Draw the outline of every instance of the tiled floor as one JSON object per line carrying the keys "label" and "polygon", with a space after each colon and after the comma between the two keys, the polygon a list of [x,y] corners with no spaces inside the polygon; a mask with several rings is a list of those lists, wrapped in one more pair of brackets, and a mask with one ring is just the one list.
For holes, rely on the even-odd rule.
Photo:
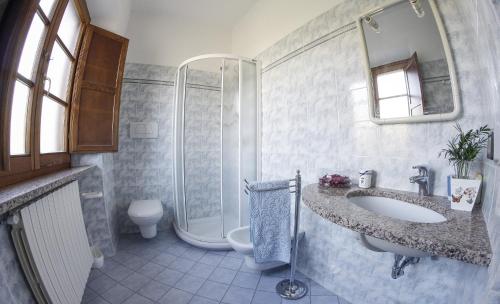
{"label": "tiled floor", "polygon": [[298,277],[309,285],[310,293],[302,299],[295,301],[282,300],[275,292],[275,285],[289,274],[287,267],[268,272],[257,272],[246,268],[241,256],[233,251],[208,251],[194,247],[178,239],[173,232],[161,232],[154,240],[144,240],[138,235],[121,235],[118,253],[105,261],[105,266],[99,270],[92,270],[84,296],[83,303],[94,304],[112,304],[116,303],[137,304],[163,303],[170,304],[209,304],[213,303],[244,304],[304,303],[311,304],[342,304],[346,302],[303,275],[299,273]]}

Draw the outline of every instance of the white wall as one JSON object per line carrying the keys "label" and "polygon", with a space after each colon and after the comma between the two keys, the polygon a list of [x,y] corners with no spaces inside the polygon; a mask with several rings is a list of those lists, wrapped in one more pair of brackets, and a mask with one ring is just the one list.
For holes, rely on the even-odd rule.
{"label": "white wall", "polygon": [[131,0],[87,0],[87,4],[91,15],[91,23],[95,25],[120,35],[124,36],[126,31],[131,9]]}
{"label": "white wall", "polygon": [[145,14],[141,12],[132,11],[126,35],[130,40],[127,58],[127,62],[162,65],[167,66],[177,66],[186,59],[202,54],[229,52],[231,51],[231,30],[223,27],[211,24],[197,22],[174,16]]}
{"label": "white wall", "polygon": [[337,0],[259,0],[255,4],[235,25],[232,31],[232,49],[233,53],[248,57],[254,57],[294,30],[342,1]]}
{"label": "white wall", "polygon": [[93,24],[127,37],[130,41],[127,62],[173,66],[177,66],[183,61],[196,55],[211,53],[233,53],[248,57],[254,57],[297,28],[343,0],[259,0],[232,26],[173,15],[169,15],[164,11],[159,11],[156,15],[131,8],[131,0],[87,0]]}

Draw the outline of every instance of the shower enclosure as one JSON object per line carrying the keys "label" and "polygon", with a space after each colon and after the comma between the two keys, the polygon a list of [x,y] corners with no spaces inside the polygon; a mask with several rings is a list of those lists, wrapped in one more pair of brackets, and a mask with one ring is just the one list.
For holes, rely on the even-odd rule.
{"label": "shower enclosure", "polygon": [[225,249],[230,247],[226,240],[227,233],[233,229],[248,224],[248,209],[243,180],[260,180],[260,67],[258,61],[227,54],[212,54],[194,57],[182,63],[177,72],[174,121],[174,189],[175,211],[174,228],[179,237],[191,244],[212,249]]}

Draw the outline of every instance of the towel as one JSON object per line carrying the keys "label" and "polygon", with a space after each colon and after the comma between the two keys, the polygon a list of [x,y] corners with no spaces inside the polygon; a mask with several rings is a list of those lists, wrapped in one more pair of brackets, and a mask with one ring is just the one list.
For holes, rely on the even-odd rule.
{"label": "towel", "polygon": [[[260,182],[254,182],[249,185],[250,225],[250,238],[253,244],[254,257],[256,263],[262,263],[274,261],[280,261],[286,263],[290,262],[291,241],[290,228],[290,204],[289,181],[285,180],[282,181]],[[279,188],[279,190],[258,191],[260,190],[273,189]]]}

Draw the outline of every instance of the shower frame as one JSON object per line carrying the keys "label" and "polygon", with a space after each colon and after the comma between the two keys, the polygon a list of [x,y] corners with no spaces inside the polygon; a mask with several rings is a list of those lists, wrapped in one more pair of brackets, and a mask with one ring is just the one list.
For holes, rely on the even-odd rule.
{"label": "shower frame", "polygon": [[[239,191],[238,198],[238,227],[242,227],[242,204],[248,204],[243,200],[244,194],[244,185],[243,181],[244,177],[241,176],[241,136],[242,66],[243,62],[255,64],[256,84],[256,107],[255,111],[256,119],[256,168],[255,167],[257,181],[261,179],[261,142],[262,138],[261,81],[261,65],[259,61],[252,59],[232,54],[222,53],[208,54],[193,57],[181,63],[177,70],[175,89],[173,129],[173,178],[174,189],[173,193],[175,214],[174,222],[173,226],[178,236],[185,241],[193,245],[209,249],[229,249],[231,248],[224,234],[224,223],[223,178],[223,118],[224,96],[224,68],[226,60],[238,60],[238,66],[238,141],[239,145],[238,150],[238,177],[238,187]],[[221,79],[221,95],[220,99],[221,107],[221,127],[220,132],[221,144],[221,169],[220,194],[221,238],[217,240],[210,238],[206,238],[189,232],[189,222],[186,201],[185,168],[185,148],[184,144],[185,130],[185,123],[186,89],[188,85],[188,78],[189,64],[198,61],[208,59],[220,59],[222,63],[222,67],[220,75]],[[182,81],[183,86],[182,91],[182,102],[179,101],[179,96],[180,90],[179,85]],[[186,230],[182,228],[178,221],[183,216]],[[184,212],[180,211],[180,203]],[[178,190],[182,191],[182,195],[179,195]],[[182,105],[182,111],[179,113],[179,109]],[[183,187],[178,187],[180,182]],[[184,73],[181,72],[184,67]],[[182,147],[178,149],[179,144]]]}

